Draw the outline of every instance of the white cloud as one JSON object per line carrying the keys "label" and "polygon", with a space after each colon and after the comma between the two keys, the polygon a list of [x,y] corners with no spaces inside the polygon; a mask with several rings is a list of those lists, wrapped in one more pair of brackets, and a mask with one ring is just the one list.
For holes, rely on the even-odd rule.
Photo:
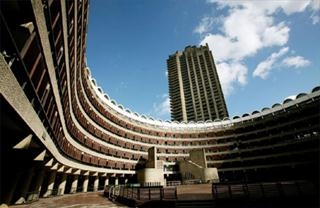
{"label": "white cloud", "polygon": [[308,6],[312,9],[317,9],[317,2],[319,2],[319,0],[298,0],[300,1],[294,0],[267,0],[263,1],[259,0],[260,1],[242,0],[233,1],[217,0],[208,0],[208,2],[213,3],[217,3],[220,8],[226,7],[237,8],[246,7],[250,7],[253,9],[260,10],[264,10],[267,14],[271,14],[277,12],[278,10],[282,10],[286,15],[289,15],[297,12],[301,12],[305,10]]}
{"label": "white cloud", "polygon": [[225,96],[228,96],[233,91],[234,85],[234,84],[238,83],[243,86],[247,83],[247,71],[248,71],[246,66],[240,63],[236,62],[229,64],[225,62],[217,64],[217,68],[221,85]]}
{"label": "white cloud", "polygon": [[320,0],[312,0],[311,5],[312,9],[316,11],[316,10],[320,10]]}
{"label": "white cloud", "polygon": [[247,1],[212,1],[218,3],[218,6],[223,7],[229,6],[228,14],[222,19],[220,16],[220,20],[223,20],[220,29],[221,33],[213,34],[207,32],[206,36],[201,40],[200,44],[204,46],[207,42],[213,53],[213,55],[217,63],[217,67],[221,83],[225,96],[230,95],[235,88],[234,85],[239,85],[243,86],[247,84],[247,77],[248,71],[247,67],[243,64],[243,60],[248,57],[255,55],[260,50],[266,47],[277,46],[282,46],[286,44],[289,38],[289,33],[290,29],[285,22],[275,23],[274,18],[270,15],[268,11],[275,10],[269,5],[265,8],[266,5],[262,4],[258,6]]}
{"label": "white cloud", "polygon": [[299,56],[294,56],[296,57],[289,57],[285,58],[282,62],[285,66],[297,68],[304,67],[310,65],[311,62],[303,57]]}
{"label": "white cloud", "polygon": [[312,13],[310,17],[312,19],[312,23],[315,24],[319,23],[320,21],[320,13],[319,15],[320,11],[319,13],[320,7],[320,0],[313,0],[311,4],[311,7]]}
{"label": "white cloud", "polygon": [[204,33],[206,33],[212,29],[214,22],[215,19],[211,17],[206,17],[202,18],[199,24],[194,30],[193,32],[195,33],[199,33],[201,35]]}
{"label": "white cloud", "polygon": [[153,110],[157,117],[162,116],[170,116],[170,99],[168,95],[169,94],[163,94],[161,98],[161,101],[158,103],[154,103],[153,106]]}
{"label": "white cloud", "polygon": [[294,13],[306,11],[304,10],[309,9],[311,12],[310,18],[311,18],[313,24],[319,23],[320,17],[319,13],[320,7],[320,0],[264,0],[266,1],[258,0],[254,1],[244,0],[239,0],[235,1],[229,0],[230,1],[220,0],[206,0],[210,3],[217,3],[219,8],[229,7],[232,8],[250,7],[253,9],[259,10],[263,10],[269,15],[281,10],[282,11],[287,15],[290,15]]}
{"label": "white cloud", "polygon": [[288,49],[290,48],[286,47],[281,49],[280,48],[279,52],[273,53],[265,60],[259,63],[255,70],[254,69],[253,76],[255,77],[259,77],[263,79],[266,79],[268,76],[270,72],[273,68],[275,64],[276,61],[290,50]]}
{"label": "white cloud", "polygon": [[289,31],[290,31],[289,27],[286,26],[284,22],[280,22],[279,24],[265,28],[265,31],[264,31],[262,36],[264,45],[266,47],[270,46],[277,45],[281,46],[287,43],[289,36]]}
{"label": "white cloud", "polygon": [[320,21],[320,15],[319,15],[313,14],[315,15],[311,15],[312,23],[315,24],[319,23]]}
{"label": "white cloud", "polygon": [[224,18],[224,21],[221,27],[222,34],[216,34],[208,33],[199,44],[203,45],[208,42],[209,47],[218,53],[215,56],[217,62],[232,60],[242,60],[247,57],[254,55],[261,49],[265,47],[278,46],[282,46],[286,44],[289,38],[289,33],[290,29],[285,22],[282,22],[275,24],[272,16],[268,14],[268,10],[258,7],[251,3],[240,1],[227,1],[222,4],[226,4],[229,2],[235,4],[240,4],[241,2],[242,7],[230,9],[229,15]]}
{"label": "white cloud", "polygon": [[[320,22],[319,9],[320,11],[320,0],[302,0],[298,1],[292,0],[258,0],[254,1],[250,0],[207,0],[207,2],[214,3],[217,8],[226,10],[225,16],[214,17],[206,16],[200,22],[193,32],[201,34],[200,45],[208,44],[212,51],[216,62],[222,85],[225,95],[229,95],[237,84],[244,85],[247,83],[247,72],[247,67],[243,64],[244,60],[255,55],[258,52],[268,47],[285,47],[289,39],[290,28],[288,22],[284,21],[276,21],[275,14],[282,12],[287,16],[296,13],[307,11],[311,12],[310,16],[314,24]],[[265,79],[273,68],[275,63],[278,59],[277,55],[281,56],[288,52],[288,48],[282,48],[279,52],[272,55],[258,65],[253,74],[255,76],[260,77]],[[218,32],[213,32],[213,28],[216,28]]]}

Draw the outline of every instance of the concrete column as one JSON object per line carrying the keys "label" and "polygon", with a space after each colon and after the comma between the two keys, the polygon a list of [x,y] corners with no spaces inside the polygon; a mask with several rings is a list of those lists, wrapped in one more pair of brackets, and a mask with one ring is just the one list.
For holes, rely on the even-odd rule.
{"label": "concrete column", "polygon": [[56,171],[54,170],[52,171],[51,172],[49,177],[47,189],[43,196],[44,197],[46,197],[51,196],[53,188],[54,188],[54,184],[56,176]]}
{"label": "concrete column", "polygon": [[77,192],[78,180],[78,175],[74,175],[73,181],[71,186],[71,190],[70,193],[76,193]]}
{"label": "concrete column", "polygon": [[99,176],[96,176],[94,182],[93,191],[98,191],[99,181]]}
{"label": "concrete column", "polygon": [[27,193],[29,189],[32,179],[34,173],[34,169],[33,167],[29,169],[28,170],[26,174],[22,183],[23,183],[20,190],[20,196],[16,202],[14,203],[17,204],[21,204],[26,202]]}
{"label": "concrete column", "polygon": [[10,183],[10,187],[9,187],[10,189],[5,196],[5,197],[2,198],[1,201],[6,203],[9,204],[10,204],[14,195],[14,193],[18,190],[16,190],[18,183],[19,179],[21,176],[21,172],[15,172],[11,175],[12,177],[12,183]]}
{"label": "concrete column", "polygon": [[107,176],[105,179],[104,187],[105,186],[109,185],[109,178]]}
{"label": "concrete column", "polygon": [[83,192],[87,192],[88,190],[89,177],[88,176],[84,176],[85,178],[83,184]]}
{"label": "concrete column", "polygon": [[66,183],[67,175],[66,173],[62,173],[62,178],[60,183],[58,187],[58,195],[64,195],[65,191]]}
{"label": "concrete column", "polygon": [[115,178],[115,185],[118,185],[119,183],[119,179],[117,178]]}
{"label": "concrete column", "polygon": [[30,201],[37,200],[39,197],[43,181],[45,172],[46,171],[42,168],[36,176],[36,180],[35,181],[33,193],[28,196],[28,201]]}

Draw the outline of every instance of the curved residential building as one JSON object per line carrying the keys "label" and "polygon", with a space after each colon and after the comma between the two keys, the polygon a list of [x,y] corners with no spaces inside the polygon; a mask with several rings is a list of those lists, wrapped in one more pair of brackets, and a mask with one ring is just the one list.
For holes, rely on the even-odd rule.
{"label": "curved residential building", "polygon": [[301,93],[292,100],[288,99],[280,104],[234,118],[193,123],[160,121],[130,111],[109,98],[98,85],[86,65],[85,53],[89,6],[88,0],[49,0],[45,1],[27,0],[1,1],[0,11],[1,29],[0,79],[1,155],[1,203],[17,204],[43,197],[79,192],[94,191],[108,184],[122,184],[137,181],[137,172],[144,165],[140,162],[148,159],[148,150],[153,148],[155,160],[163,162],[163,177],[166,181],[197,178],[196,174],[181,174],[184,170],[179,169],[179,164],[189,160],[190,153],[199,151],[204,162],[205,168],[216,168],[221,182],[241,180],[252,181],[307,180],[317,183],[319,178],[320,94],[320,87],[315,87],[310,93]]}

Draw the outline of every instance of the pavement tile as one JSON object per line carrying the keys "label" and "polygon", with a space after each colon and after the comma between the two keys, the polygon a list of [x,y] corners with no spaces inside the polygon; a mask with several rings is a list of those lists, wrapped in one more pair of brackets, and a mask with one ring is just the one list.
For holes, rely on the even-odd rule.
{"label": "pavement tile", "polygon": [[63,208],[127,208],[127,206],[125,206],[116,202],[113,202],[104,197],[103,192],[87,192],[89,193],[68,194],[66,195],[47,198],[41,198],[37,201],[29,204],[18,205],[14,205],[8,207],[10,208],[58,208],[56,207]]}

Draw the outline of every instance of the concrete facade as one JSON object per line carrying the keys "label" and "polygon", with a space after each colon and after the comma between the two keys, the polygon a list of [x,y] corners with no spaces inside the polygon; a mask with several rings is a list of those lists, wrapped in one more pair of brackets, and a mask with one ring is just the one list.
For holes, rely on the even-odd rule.
{"label": "concrete facade", "polygon": [[138,181],[139,183],[145,186],[160,186],[158,185],[165,186],[165,181],[163,169],[151,168],[147,168],[137,171],[137,175]]}
{"label": "concrete facade", "polygon": [[213,57],[208,45],[198,47],[194,46],[187,46],[183,52],[177,52],[174,54],[169,56],[167,63],[169,86],[170,103],[172,120],[188,122],[189,121],[202,121],[219,119],[223,119],[229,116],[220,83]]}
{"label": "concrete facade", "polygon": [[195,181],[193,180],[198,180],[198,182],[205,183],[219,182],[219,177],[218,173],[217,168],[208,168],[204,149],[196,149],[198,150],[194,150],[190,151],[189,155],[191,155],[186,159],[188,160],[180,161],[179,164],[179,169],[182,176],[182,181],[186,183],[188,180]]}
{"label": "concrete facade", "polygon": [[141,170],[137,170],[137,178],[139,183],[143,185],[155,186],[156,185],[166,186],[164,175],[164,172],[163,161],[158,161],[157,158],[157,151],[156,147],[150,147],[148,150],[148,159],[146,162],[146,167]]}

